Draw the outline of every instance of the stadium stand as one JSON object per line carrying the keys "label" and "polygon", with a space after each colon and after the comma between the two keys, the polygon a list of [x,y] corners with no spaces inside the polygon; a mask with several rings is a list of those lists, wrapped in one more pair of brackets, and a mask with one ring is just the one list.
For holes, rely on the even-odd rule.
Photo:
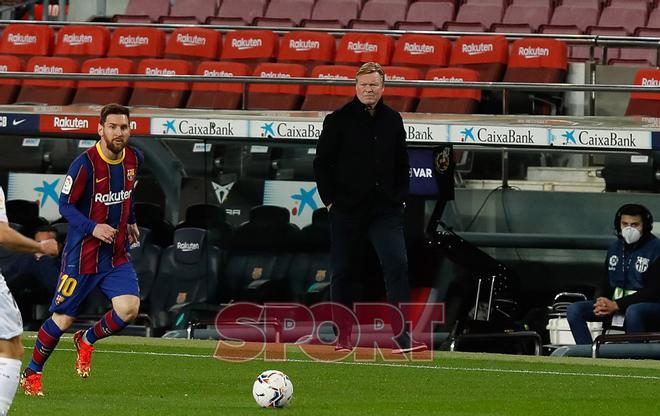
{"label": "stadium stand", "polygon": [[[630,98],[630,100],[625,115],[637,115],[653,117],[660,117],[660,94],[658,93],[632,92]],[[639,69],[636,74],[632,85],[653,86],[657,87],[660,83],[660,70],[656,69]]]}
{"label": "stadium stand", "polygon": [[[183,107],[190,88],[188,83],[184,82],[156,82],[140,81],[134,83],[134,89],[128,104],[131,106],[144,106],[168,108],[174,108]],[[191,72],[191,66],[187,61],[171,59],[146,59],[141,61],[136,71],[137,74],[189,75]]]}
{"label": "stadium stand", "polygon": [[[66,105],[70,104],[76,89],[76,81],[65,80],[26,79],[23,83],[15,103],[22,104]],[[37,56],[30,59],[26,66],[26,72],[41,73],[78,73],[78,66],[77,62],[70,58],[60,57]]]}
{"label": "stadium stand", "polygon": [[[291,84],[252,84],[248,86],[248,94],[246,100],[246,109],[295,110],[299,109],[304,95],[305,87],[301,85]],[[277,63],[260,63],[255,69],[253,75],[258,77],[277,78],[304,77],[306,74],[306,67],[299,64]]]}
{"label": "stadium stand", "polygon": [[501,23],[494,23],[493,27],[500,29],[512,28],[516,27],[508,25],[527,25],[531,32],[536,32],[541,24],[548,24],[551,16],[551,7],[547,6],[539,6],[523,4],[511,4],[506,10]]}
{"label": "stadium stand", "polygon": [[478,3],[466,3],[460,7],[457,13],[455,21],[457,23],[477,24],[483,29],[480,31],[486,31],[495,23],[500,23],[502,19],[504,10],[504,6],[502,3],[498,4]]}
{"label": "stadium stand", "polygon": [[360,15],[360,20],[367,21],[384,21],[390,27],[385,28],[392,28],[397,22],[405,20],[408,7],[408,1],[395,1],[369,0],[363,6]]}
{"label": "stadium stand", "polygon": [[[301,108],[303,110],[312,111],[333,111],[349,101],[355,94],[355,90],[354,86],[314,85],[309,85]],[[313,69],[310,77],[315,78],[353,80],[358,69],[358,67],[343,65],[320,65]]]}
{"label": "stadium stand", "polygon": [[[472,89],[442,88],[422,88],[419,103],[417,108],[417,112],[426,113],[449,113],[464,114],[475,113],[481,99],[481,91]],[[426,75],[427,80],[450,82],[473,82],[480,81],[479,74],[477,71],[463,68],[439,68],[429,70]]]}
{"label": "stadium stand", "polygon": [[496,35],[494,36],[462,36],[455,41],[450,57],[449,65],[453,67],[458,67],[472,69],[478,72],[481,81],[492,82],[502,81],[501,80],[505,70],[508,57],[508,42],[504,36]]}
{"label": "stadium stand", "polygon": [[[131,83],[128,81],[99,81],[83,80],[80,81],[72,102],[74,104],[93,104],[102,105],[108,102],[113,102],[125,105],[128,101],[131,91]],[[83,62],[80,72],[83,73],[105,75],[134,74],[134,65],[131,60],[120,58],[97,58],[87,60]]]}
{"label": "stadium stand", "polygon": [[646,23],[648,14],[646,4],[627,1],[623,4],[613,4],[603,10],[598,22],[598,26],[603,27],[620,27],[624,28],[627,34],[632,34],[637,27],[644,27]]}
{"label": "stadium stand", "polygon": [[87,59],[102,57],[106,56],[109,44],[110,36],[109,30],[100,26],[82,26],[73,25],[60,28],[58,32],[53,55],[69,57],[74,59],[80,64]]}
{"label": "stadium stand", "polygon": [[[314,0],[271,0],[268,5],[263,18],[287,19],[292,23],[288,26],[298,26],[302,20],[311,18],[312,12],[314,5]],[[255,21],[259,22],[259,17],[257,17]]]}
{"label": "stadium stand", "polygon": [[[0,79],[0,104],[10,104],[15,102],[19,90],[23,80],[17,79],[2,78],[4,79]],[[0,55],[0,72],[21,72],[23,69],[22,61],[18,57],[9,55]]]}
{"label": "stadium stand", "polygon": [[[185,108],[216,109],[239,109],[242,107],[244,84],[240,83],[208,83],[197,82],[192,83],[191,92]],[[247,65],[242,63],[232,62],[205,61],[200,64],[195,72],[196,75],[200,75],[214,77],[246,76],[251,74]]]}
{"label": "stadium stand", "polygon": [[122,27],[116,28],[112,34],[109,48],[107,53],[108,57],[120,57],[134,60],[136,63],[140,60],[146,58],[159,58],[163,57],[165,41],[165,33],[155,28],[137,27]]}
{"label": "stadium stand", "polygon": [[221,55],[221,60],[240,62],[247,64],[250,70],[253,71],[256,65],[263,62],[270,62],[274,61],[277,55],[279,42],[278,36],[273,32],[269,30],[243,30],[230,32],[225,35]]}
{"label": "stadium stand", "polygon": [[583,34],[589,26],[597,25],[600,12],[600,8],[581,4],[573,6],[575,5],[562,4],[556,8],[549,23],[550,25],[567,26],[576,26]]}

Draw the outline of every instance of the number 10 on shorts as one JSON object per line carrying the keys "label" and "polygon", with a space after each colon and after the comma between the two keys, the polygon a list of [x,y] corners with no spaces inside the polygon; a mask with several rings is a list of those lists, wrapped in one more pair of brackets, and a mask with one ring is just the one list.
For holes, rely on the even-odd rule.
{"label": "number 10 on shorts", "polygon": [[77,280],[73,277],[66,274],[61,274],[60,279],[57,289],[58,297],[57,295],[56,303],[59,304],[63,302],[67,298],[73,294],[77,285]]}

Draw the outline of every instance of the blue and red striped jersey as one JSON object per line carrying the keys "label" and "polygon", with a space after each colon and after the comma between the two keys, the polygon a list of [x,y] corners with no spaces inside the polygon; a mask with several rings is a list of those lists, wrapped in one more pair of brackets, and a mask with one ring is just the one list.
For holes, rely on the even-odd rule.
{"label": "blue and red striped jersey", "polygon": [[[130,146],[126,146],[121,157],[116,160],[107,159],[102,153],[99,142],[74,160],[69,168],[59,199],[60,214],[68,221],[69,227],[62,259],[62,269],[75,270],[80,274],[91,274],[105,272],[130,260],[127,225],[136,223],[133,205],[133,193],[137,180],[137,173],[144,160],[142,154]],[[114,242],[107,245],[92,235],[95,225],[103,223],[107,224],[118,230]]]}

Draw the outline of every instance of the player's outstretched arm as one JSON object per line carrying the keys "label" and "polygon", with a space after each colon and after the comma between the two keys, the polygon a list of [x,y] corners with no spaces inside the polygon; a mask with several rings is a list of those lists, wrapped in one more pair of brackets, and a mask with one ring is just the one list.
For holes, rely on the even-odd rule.
{"label": "player's outstretched arm", "polygon": [[38,242],[22,235],[13,229],[6,223],[0,221],[0,245],[14,251],[33,253],[38,253],[52,256],[56,256],[58,253],[58,249],[56,240],[52,239],[45,240]]}

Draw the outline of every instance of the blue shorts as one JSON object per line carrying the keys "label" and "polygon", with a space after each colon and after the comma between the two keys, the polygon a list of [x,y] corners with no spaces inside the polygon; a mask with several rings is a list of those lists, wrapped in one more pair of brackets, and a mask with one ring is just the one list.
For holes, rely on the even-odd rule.
{"label": "blue shorts", "polygon": [[74,276],[70,274],[61,274],[58,283],[55,295],[50,307],[50,312],[63,314],[74,317],[78,315],[78,309],[95,287],[99,286],[104,295],[109,299],[123,295],[131,295],[140,296],[138,281],[137,276],[131,263],[127,262],[106,272],[94,274],[83,274],[78,276]]}

